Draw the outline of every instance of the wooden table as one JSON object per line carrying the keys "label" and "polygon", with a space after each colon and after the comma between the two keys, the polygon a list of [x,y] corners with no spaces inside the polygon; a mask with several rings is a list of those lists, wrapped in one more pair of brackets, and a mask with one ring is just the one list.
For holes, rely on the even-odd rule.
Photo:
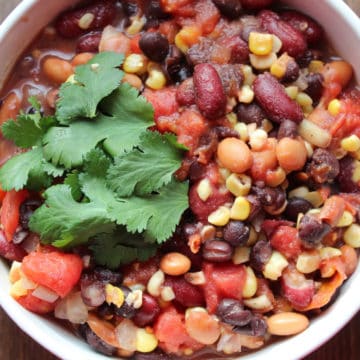
{"label": "wooden table", "polygon": [[[58,358],[54,356],[44,349],[25,334],[12,322],[0,307],[0,360],[57,360]],[[360,360],[360,343],[359,339],[360,325],[360,311],[347,326],[340,332],[324,345],[303,360]],[[0,22],[11,9],[20,0],[0,0]],[[360,0],[346,0],[346,1],[360,16]],[[285,359],[276,359],[279,360],[287,360]]]}

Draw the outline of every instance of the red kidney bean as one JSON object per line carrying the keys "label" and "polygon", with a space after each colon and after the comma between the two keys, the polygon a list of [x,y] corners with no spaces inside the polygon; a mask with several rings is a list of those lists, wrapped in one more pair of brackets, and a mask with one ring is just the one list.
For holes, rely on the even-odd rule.
{"label": "red kidney bean", "polygon": [[136,325],[140,327],[144,327],[155,321],[161,310],[159,305],[156,299],[150,295],[145,293],[144,292],[142,299],[142,305],[141,307],[136,314],[132,319]]}
{"label": "red kidney bean", "polygon": [[327,150],[319,148],[315,150],[312,156],[310,164],[308,168],[309,173],[313,180],[318,183],[322,183],[333,180],[338,176],[340,169],[339,162],[334,154],[333,154]]}
{"label": "red kidney bean", "polygon": [[212,0],[213,4],[214,3],[221,13],[221,14],[230,19],[234,19],[238,18],[241,14],[242,12],[242,8],[240,0]]}
{"label": "red kidney bean", "polygon": [[195,104],[195,93],[193,80],[192,78],[188,78],[179,85],[177,89],[176,96],[177,102],[182,106],[189,106]]}
{"label": "red kidney bean", "polygon": [[195,66],[193,78],[194,79],[195,95],[196,104],[203,115],[210,120],[219,118],[225,114],[227,100],[221,80],[215,68],[210,64],[204,63],[206,64],[199,64]]}
{"label": "red kidney bean", "polygon": [[219,262],[223,262],[231,260],[233,252],[233,249],[229,243],[224,241],[218,240],[213,240],[209,241],[206,241],[203,246],[202,250],[202,254],[203,258],[207,261],[219,263]]}
{"label": "red kidney bean", "polygon": [[256,99],[260,105],[272,121],[280,123],[286,119],[293,121],[297,123],[301,122],[303,118],[303,112],[299,104],[290,98],[285,91],[284,87],[269,73],[265,73],[258,75],[253,84],[253,87]]}
{"label": "red kidney bean", "polygon": [[290,199],[289,199],[284,213],[286,217],[292,221],[296,222],[299,214],[302,213],[304,214],[311,209],[312,209],[312,204],[306,200],[302,198],[299,198],[295,197]]}
{"label": "red kidney bean", "polygon": [[308,248],[313,248],[320,244],[322,239],[326,235],[331,231],[331,226],[323,222],[319,219],[311,215],[304,215],[301,220],[299,226],[299,236],[301,240],[303,245]]}
{"label": "red kidney bean", "polygon": [[274,1],[275,0],[241,0],[241,4],[242,4],[244,8],[255,10],[257,10],[265,8],[271,5]]}
{"label": "red kidney bean", "polygon": [[19,245],[15,244],[12,242],[8,242],[5,237],[4,233],[1,229],[0,234],[0,255],[6,259],[10,260],[11,261],[17,261],[21,262],[23,258],[27,255],[26,251]]}
{"label": "red kidney bean", "polygon": [[296,138],[298,134],[297,127],[296,123],[295,123],[292,121],[288,120],[284,120],[280,125],[277,134],[277,139],[279,140],[285,137],[294,138]]}
{"label": "red kidney bean", "polygon": [[201,288],[197,286],[193,285],[189,283],[182,277],[175,277],[167,276],[164,283],[165,286],[170,286],[175,294],[175,302],[187,308],[190,307],[203,306],[205,303],[205,299]]}
{"label": "red kidney bean", "polygon": [[323,30],[319,24],[309,17],[297,11],[293,10],[288,10],[290,11],[285,11],[280,14],[281,19],[285,21],[291,25],[291,26],[300,31],[305,35],[306,39],[309,44],[314,45],[318,44],[318,42],[322,40],[323,36]]}
{"label": "red kidney bean", "polygon": [[346,192],[354,192],[359,193],[360,191],[360,185],[352,180],[353,174],[355,170],[355,162],[356,160],[349,156],[347,156],[340,160],[340,167],[339,174],[337,178],[341,191]]}
{"label": "red kidney bean", "polygon": [[[100,29],[111,23],[114,19],[116,14],[116,10],[115,3],[110,0],[105,1],[98,1],[88,6],[81,8],[73,10],[68,11],[62,14],[56,21],[55,26],[58,33],[62,36],[68,38],[73,38],[78,36],[82,34],[86,31]],[[86,14],[90,14],[94,15],[94,19],[91,22],[87,29],[82,29],[79,25],[79,20]]]}
{"label": "red kidney bean", "polygon": [[239,221],[231,221],[224,227],[223,232],[223,237],[225,241],[229,243],[233,246],[245,245],[249,239],[250,231],[249,227],[244,224],[243,222]]}
{"label": "red kidney bean", "polygon": [[101,38],[101,32],[91,32],[87,34],[86,34],[79,38],[79,39],[76,46],[76,51],[77,53],[88,52],[97,53],[98,51],[99,45]]}
{"label": "red kidney bean", "polygon": [[84,338],[89,345],[96,351],[100,353],[108,356],[112,356],[116,351],[116,348],[110,345],[104,341],[93,332],[87,323],[79,325],[79,329],[80,335]]}
{"label": "red kidney bean", "polygon": [[271,256],[272,252],[271,246],[269,242],[264,240],[260,240],[251,248],[250,257],[250,264],[252,268],[260,272],[264,269],[265,265],[269,260]]}
{"label": "red kidney bean", "polygon": [[235,326],[239,326],[241,327],[246,325],[250,323],[253,317],[251,311],[244,309],[240,301],[231,299],[223,299],[219,304],[216,311],[216,315],[224,322],[231,325]]}
{"label": "red kidney bean", "polygon": [[300,31],[296,29],[286,22],[280,19],[279,15],[269,10],[263,10],[259,15],[260,20],[262,28],[268,32],[275,35],[281,39],[282,43],[282,52],[287,52],[291,56],[295,57],[299,56],[303,54],[307,48],[307,44],[304,35]]}
{"label": "red kidney bean", "polygon": [[169,51],[169,41],[165,36],[158,32],[147,32],[141,35],[139,42],[139,47],[147,57],[151,60],[158,62],[162,62],[165,58]]}
{"label": "red kidney bean", "polygon": [[254,123],[258,126],[262,126],[262,122],[266,117],[266,115],[262,108],[255,102],[250,103],[252,104],[242,104],[240,103],[237,109],[237,117],[239,121],[248,124]]}

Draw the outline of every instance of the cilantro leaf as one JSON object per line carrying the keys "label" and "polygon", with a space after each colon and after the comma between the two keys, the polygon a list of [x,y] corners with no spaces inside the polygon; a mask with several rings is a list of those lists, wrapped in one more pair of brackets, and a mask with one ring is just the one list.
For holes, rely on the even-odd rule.
{"label": "cilantro leaf", "polygon": [[45,199],[45,203],[35,211],[30,220],[29,226],[32,231],[39,234],[44,243],[53,243],[54,246],[62,247],[70,245],[73,246],[87,242],[88,239],[99,233],[103,233],[112,232],[115,226],[109,217],[105,208],[97,203],[79,203],[74,200],[71,192],[71,188],[67,185],[56,185],[47,189],[44,194]]}
{"label": "cilantro leaf", "polygon": [[42,187],[46,187],[50,185],[50,178],[46,172],[46,170],[43,165],[43,161],[42,148],[37,147],[26,152],[16,155],[7,161],[0,169],[0,182],[3,190],[8,191],[12,189],[17,190],[17,191],[25,187],[31,179],[32,181],[32,188],[39,189]]}
{"label": "cilantro leaf", "polygon": [[78,172],[74,171],[75,172],[70,173],[69,172],[64,180],[64,184],[69,186],[71,190],[71,193],[74,199],[75,200],[79,202],[83,195],[81,190],[81,186],[79,180],[79,176]]}
{"label": "cilantro leaf", "polygon": [[123,72],[116,68],[123,63],[124,55],[111,52],[102,52],[93,57],[88,63],[77,67],[75,71],[74,82],[66,82],[61,86],[56,111],[56,116],[61,124],[68,124],[75,119],[83,117],[90,118],[94,118],[97,113],[97,107],[100,101],[118,87],[123,76]]}
{"label": "cilantro leaf", "polygon": [[109,205],[109,214],[115,218],[118,224],[126,226],[127,230],[132,233],[145,231],[145,236],[151,239],[155,239],[160,243],[166,240],[171,236],[180,220],[182,214],[188,207],[188,184],[178,182],[174,180],[160,189],[158,194],[153,194],[142,197],[132,196],[128,198],[121,199],[121,201],[113,202]]}
{"label": "cilantro leaf", "polygon": [[42,137],[48,129],[56,123],[55,119],[52,117],[42,117],[40,110],[40,105],[37,100],[31,97],[29,101],[33,106],[36,112],[32,114],[28,114],[20,113],[17,117],[17,121],[11,120],[4,123],[1,128],[4,137],[8,139],[13,141],[18,147],[27,148],[40,144]]}
{"label": "cilantro leaf", "polygon": [[82,165],[85,155],[104,140],[104,147],[111,155],[115,155],[124,151],[130,150],[139,143],[140,134],[153,124],[153,110],[151,105],[142,97],[138,95],[138,91],[127,84],[123,84],[101,105],[113,116],[108,116],[101,114],[91,122],[87,121],[78,121],[73,123],[66,127],[52,127],[43,138],[44,150],[44,157],[55,165],[59,164],[69,168],[77,167]]}
{"label": "cilantro leaf", "polygon": [[105,113],[112,115],[113,119],[119,125],[115,128],[113,133],[108,136],[104,143],[104,147],[111,155],[115,156],[120,154],[124,151],[128,151],[138,144],[140,136],[146,129],[154,124],[154,111],[152,106],[143,96],[139,96],[139,92],[128,84],[124,83],[113,93],[102,102],[101,107]]}
{"label": "cilantro leaf", "polygon": [[156,249],[157,247],[151,244],[144,243],[143,238],[141,234],[129,234],[122,228],[116,230],[113,234],[100,234],[96,236],[89,247],[93,252],[95,262],[100,265],[113,269],[115,269],[121,265],[129,263],[135,260],[144,261],[155,255]]}
{"label": "cilantro leaf", "polygon": [[141,138],[141,142],[138,147],[129,153],[125,153],[115,159],[115,165],[110,168],[108,174],[108,181],[111,188],[120,196],[130,196],[134,191],[140,195],[150,193],[169,183],[172,179],[172,174],[180,167],[182,159],[182,151],[175,147],[171,141],[177,138],[173,135],[165,137],[159,133],[147,131]]}

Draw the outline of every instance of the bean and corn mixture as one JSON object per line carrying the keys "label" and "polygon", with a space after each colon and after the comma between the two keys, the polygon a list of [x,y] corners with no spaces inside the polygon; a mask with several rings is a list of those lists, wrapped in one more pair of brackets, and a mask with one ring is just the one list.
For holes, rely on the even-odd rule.
{"label": "bean and corn mixture", "polygon": [[[356,269],[360,244],[360,92],[352,82],[352,69],[349,63],[337,57],[326,47],[324,31],[316,21],[297,11],[277,8],[276,0],[206,0],[116,1],[107,0],[85,3],[62,14],[44,30],[20,60],[2,93],[0,116],[3,132],[0,142],[2,170],[0,254],[13,263],[10,270],[11,294],[24,308],[39,314],[53,313],[55,317],[69,322],[94,350],[104,354],[142,360],[174,359],[225,356],[260,348],[278,336],[288,336],[303,332],[309,325],[310,319],[331,304],[343,283]],[[126,174],[121,161],[130,162],[127,152],[142,159],[137,166],[146,167],[146,156],[151,157],[151,141],[115,150],[108,133],[96,140],[85,165],[81,156],[77,161],[57,160],[47,154],[52,130],[61,129],[60,140],[79,123],[63,116],[67,89],[79,88],[86,70],[101,74],[102,61],[113,52],[124,57],[112,66],[112,72],[121,63],[121,91],[128,96],[121,106],[135,114],[128,97],[135,91],[136,106],[151,112],[151,123],[145,125],[147,139],[159,141],[169,153],[162,155],[160,146],[155,149],[157,166],[181,153],[180,161],[161,184],[176,180],[176,186],[163,193],[172,194],[184,185],[186,200],[175,229],[161,239],[149,224],[131,228],[132,217],[143,218],[141,203],[136,210],[121,210],[114,218],[121,234],[127,229],[127,238],[120,244],[115,241],[106,256],[99,255],[106,238],[92,246],[92,238],[109,231],[109,222],[88,220],[80,238],[67,236],[71,231],[52,234],[39,225],[44,217],[57,218],[54,198],[58,189],[61,199],[77,206],[69,217],[60,218],[59,228],[87,209],[98,211],[110,188],[95,195],[89,178],[100,184],[96,169],[102,166],[104,178],[108,166],[119,166],[122,171],[109,170],[111,185]],[[12,185],[5,178],[16,156],[33,156],[35,149],[44,149],[47,179],[34,192],[35,168],[29,168],[23,182]],[[44,144],[28,141],[24,144],[13,134],[27,122],[38,124]],[[116,104],[111,107],[105,90],[95,104],[94,115],[77,113],[96,122],[106,121],[94,117],[104,103],[103,118],[119,111]],[[156,174],[148,171],[125,195],[124,184],[115,189],[131,203],[137,190],[145,188]],[[141,251],[151,234],[156,247],[146,257]],[[161,214],[164,228],[172,215],[171,205]],[[155,197],[160,186],[149,185],[144,194]],[[80,149],[85,140],[79,135],[71,150]],[[139,174],[134,170],[126,180],[130,182]],[[98,81],[98,86],[112,79],[113,75]],[[177,135],[164,145],[168,133]],[[156,218],[156,203],[149,213]],[[22,112],[16,123],[8,123]],[[55,112],[58,120],[48,120]]]}

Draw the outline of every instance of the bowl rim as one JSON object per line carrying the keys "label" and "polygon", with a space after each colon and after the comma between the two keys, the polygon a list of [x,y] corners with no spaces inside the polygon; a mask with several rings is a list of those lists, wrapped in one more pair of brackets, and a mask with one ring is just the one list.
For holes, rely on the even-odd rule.
{"label": "bowl rim", "polygon": [[[287,359],[298,359],[307,355],[322,345],[338,332],[360,309],[360,303],[353,303],[358,295],[357,288],[354,283],[360,283],[360,265],[351,277],[341,288],[339,297],[331,307],[311,321],[311,328],[300,334],[268,345],[264,348],[252,353],[235,358],[241,360],[260,360],[267,350],[275,357]],[[7,292],[0,297],[0,305],[9,316],[24,332],[50,352],[64,360],[71,359],[104,360],[110,358],[89,350],[88,344],[81,340],[75,341],[75,335],[68,339],[64,336],[67,332],[62,332],[60,328],[47,329],[48,320],[26,311]],[[42,1],[36,0],[23,0],[18,5],[0,25],[0,48],[5,38],[28,12]],[[324,0],[329,9],[338,15],[344,23],[350,24],[352,30],[360,41],[360,19],[343,1],[335,0]],[[8,267],[5,261],[0,260],[0,280],[3,275],[8,273]],[[66,1],[69,5],[75,1],[67,0],[61,2],[62,7]],[[9,289],[9,284],[5,284],[5,290]],[[337,315],[336,319],[331,318],[333,314]],[[312,344],[306,348],[304,344]],[[359,81],[360,74],[356,73]],[[330,331],[325,333],[324,328]],[[293,353],[288,353],[291,348]],[[56,331],[60,329],[60,334]],[[316,341],[313,340],[316,335]]]}

